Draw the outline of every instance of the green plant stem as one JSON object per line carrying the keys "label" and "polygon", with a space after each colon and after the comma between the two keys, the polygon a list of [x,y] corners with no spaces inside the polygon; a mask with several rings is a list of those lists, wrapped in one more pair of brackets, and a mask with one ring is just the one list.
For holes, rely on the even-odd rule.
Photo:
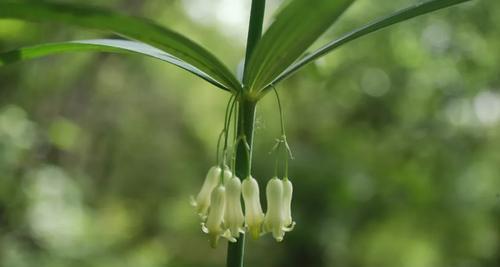
{"label": "green plant stem", "polygon": [[[244,136],[245,140],[248,144],[250,149],[248,152],[244,142],[238,142],[236,149],[236,175],[243,179],[251,174],[251,163],[254,129],[256,105],[256,102],[249,100],[242,96],[239,100],[239,106],[238,119],[237,123],[238,125],[237,136]],[[226,267],[242,267],[243,263],[245,236],[242,233],[235,243],[228,242],[227,262]]]}
{"label": "green plant stem", "polygon": [[[236,123],[237,129],[236,133],[237,138],[244,136],[243,142],[237,142],[235,161],[235,171],[237,176],[243,179],[251,174],[251,165],[255,117],[256,105],[256,101],[249,99],[245,91],[251,88],[243,88],[242,94],[239,94],[236,100],[238,102],[237,119]],[[247,70],[246,66],[255,47],[261,37],[262,33],[263,21],[265,9],[265,0],[252,0],[252,3],[247,41],[243,79],[246,75]],[[243,267],[243,263],[245,242],[245,235],[243,232],[235,243],[228,242],[227,258],[226,267]]]}

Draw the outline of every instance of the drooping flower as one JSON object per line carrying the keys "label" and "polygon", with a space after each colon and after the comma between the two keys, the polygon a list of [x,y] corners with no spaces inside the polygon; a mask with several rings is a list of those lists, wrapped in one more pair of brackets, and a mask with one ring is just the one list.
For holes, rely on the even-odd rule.
{"label": "drooping flower", "polygon": [[291,212],[291,203],[292,201],[293,187],[291,182],[286,176],[283,180],[283,206],[284,226],[287,227],[293,227],[295,224],[292,219]]}
{"label": "drooping flower", "polygon": [[283,228],[284,228],[283,196],[283,182],[275,176],[274,178],[270,179],[266,187],[267,211],[265,216],[264,227],[266,232],[272,232],[273,237],[279,242],[283,240],[284,234]]}
{"label": "drooping flower", "polygon": [[215,189],[211,195],[211,206],[208,215],[206,223],[202,223],[202,228],[203,232],[209,235],[210,245],[214,248],[217,246],[219,238],[223,237],[233,242],[237,241],[231,235],[229,229],[225,229],[223,226],[223,220],[226,206],[226,191],[225,187],[221,184]]}
{"label": "drooping flower", "polygon": [[259,187],[257,181],[253,177],[249,176],[243,181],[242,186],[242,192],[245,205],[245,221],[250,233],[252,237],[256,239],[260,236],[261,228],[262,223],[264,219],[264,214],[261,207],[259,192]]}
{"label": "drooping flower", "polygon": [[273,237],[279,242],[283,240],[285,233],[291,231],[295,224],[291,218],[291,210],[290,210],[292,190],[293,190],[291,182],[287,179],[281,180],[275,177],[270,179],[266,187],[267,209],[264,224],[264,230],[267,232],[272,232]]}
{"label": "drooping flower", "polygon": [[191,204],[197,208],[197,212],[202,219],[206,218],[207,212],[209,207],[211,203],[211,196],[212,192],[219,182],[222,169],[218,166],[213,166],[215,167],[211,167],[207,174],[201,189],[199,193],[196,198],[197,199],[191,198]]}
{"label": "drooping flower", "polygon": [[240,179],[235,176],[229,179],[226,183],[226,208],[224,218],[224,225],[230,230],[231,234],[234,238],[238,238],[241,232],[243,232],[244,217],[241,205],[241,187],[242,187]]}

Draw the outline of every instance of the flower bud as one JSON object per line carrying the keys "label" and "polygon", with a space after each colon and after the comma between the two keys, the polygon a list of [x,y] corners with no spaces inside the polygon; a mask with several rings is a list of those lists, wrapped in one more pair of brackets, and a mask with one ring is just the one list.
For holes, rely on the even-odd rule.
{"label": "flower bud", "polygon": [[226,184],[233,176],[232,172],[231,171],[228,167],[224,167],[223,176],[223,184],[226,185]]}
{"label": "flower bud", "polygon": [[242,186],[242,192],[244,200],[245,206],[245,221],[250,233],[255,240],[259,237],[261,230],[261,225],[264,219],[264,214],[261,207],[260,200],[259,191],[259,187],[257,181],[253,177],[249,176],[243,181]]}
{"label": "flower bud", "polygon": [[[210,244],[214,249],[217,246],[219,238],[222,236],[228,238],[230,234],[228,230],[223,229],[223,220],[225,211],[226,197],[226,190],[223,185],[219,185],[213,192],[211,196],[211,206],[208,215],[206,223],[202,224],[202,229],[205,233],[209,234]],[[237,241],[231,238],[231,241]]]}
{"label": "flower bud", "polygon": [[244,231],[243,230],[244,217],[241,205],[241,182],[239,178],[235,176],[235,177],[229,179],[226,183],[226,209],[224,219],[224,223],[226,227],[228,227],[233,237],[238,238],[240,233]]}
{"label": "flower bud", "polygon": [[284,228],[283,199],[283,182],[275,176],[274,178],[270,179],[268,183],[266,188],[267,206],[267,211],[265,216],[264,227],[267,232],[272,232],[273,237],[279,242],[282,241],[285,233],[283,229]]}
{"label": "flower bud", "polygon": [[219,182],[220,181],[221,167],[215,166],[211,168],[207,174],[201,189],[199,193],[196,198],[191,200],[192,205],[197,208],[197,211],[201,218],[205,218],[207,214],[208,209],[211,203],[211,196],[212,192]]}
{"label": "flower bud", "polygon": [[284,222],[284,226],[288,227],[292,225],[293,223],[292,217],[291,214],[291,205],[292,199],[293,187],[291,182],[288,178],[284,178],[283,181],[283,210]]}

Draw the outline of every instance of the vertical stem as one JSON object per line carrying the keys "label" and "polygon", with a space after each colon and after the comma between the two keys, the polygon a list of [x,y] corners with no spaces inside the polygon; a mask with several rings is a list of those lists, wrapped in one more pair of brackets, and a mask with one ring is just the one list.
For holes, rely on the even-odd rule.
{"label": "vertical stem", "polygon": [[[249,88],[243,88],[244,92],[237,98],[238,103],[237,136],[243,135],[250,148],[248,152],[244,142],[238,142],[236,150],[235,171],[237,176],[243,179],[250,175],[251,171],[251,164],[253,141],[255,117],[256,106],[256,102],[248,99],[245,90],[249,90]],[[245,80],[247,70],[246,66],[254,49],[261,37],[265,7],[265,0],[252,0],[249,28],[247,42],[243,80]],[[227,259],[226,267],[243,267],[245,234],[241,234],[236,243],[228,242]]]}
{"label": "vertical stem", "polygon": [[247,151],[245,144],[240,142],[237,147],[236,162],[236,171],[237,175],[243,179],[250,175],[251,173],[252,150],[253,144],[254,127],[255,121],[256,103],[247,99],[243,98],[239,100],[238,125],[238,136],[244,136],[247,143],[251,151]]}
{"label": "vertical stem", "polygon": [[[236,150],[236,175],[243,179],[250,175],[251,171],[251,164],[254,128],[255,119],[256,103],[247,99],[243,95],[239,100],[238,125],[238,136],[245,136],[246,141],[250,147],[250,151],[247,152],[244,142],[238,142]],[[227,261],[226,267],[243,267],[244,246],[245,240],[245,235],[241,234],[236,243],[228,242]]]}

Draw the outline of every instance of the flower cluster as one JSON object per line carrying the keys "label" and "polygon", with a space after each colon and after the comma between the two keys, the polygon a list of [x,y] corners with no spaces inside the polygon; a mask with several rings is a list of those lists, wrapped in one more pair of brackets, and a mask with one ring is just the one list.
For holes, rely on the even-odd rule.
{"label": "flower cluster", "polygon": [[[280,113],[281,129],[281,137],[277,139],[271,152],[276,152],[275,175],[268,182],[266,188],[267,211],[264,213],[261,206],[259,185],[256,179],[250,175],[252,150],[244,134],[240,133],[238,129],[238,117],[235,113],[239,110],[239,95],[231,95],[227,105],[224,124],[217,143],[216,158],[216,166],[211,167],[207,174],[201,189],[197,196],[191,201],[201,219],[202,231],[208,235],[212,247],[216,247],[221,237],[231,242],[236,242],[242,233],[248,232],[255,239],[266,233],[270,233],[279,243],[283,240],[285,233],[291,231],[295,224],[291,215],[291,207],[293,188],[292,184],[288,177],[288,159],[294,159],[286,139],[281,103],[277,91],[273,88],[276,96]],[[246,151],[246,163],[248,173],[242,182],[232,171],[236,165],[236,152],[241,145]],[[277,178],[280,168],[284,172],[283,179]],[[230,137],[234,138],[232,146],[228,145]],[[244,213],[242,206],[242,197],[244,202]],[[234,129],[230,126],[233,122]]]}
{"label": "flower cluster", "polygon": [[[221,237],[235,243],[241,233],[248,232],[255,239],[266,233],[270,232],[278,242],[282,241],[285,233],[292,230],[295,224],[291,216],[291,205],[293,188],[292,184],[288,178],[280,179],[276,177],[269,180],[266,187],[267,213],[262,211],[258,181],[250,175],[242,181],[227,168],[223,169],[216,165],[209,170],[198,196],[192,199],[192,204],[196,209],[202,221],[202,231],[209,235],[211,247],[216,247]],[[242,195],[245,206],[245,212],[243,213],[241,202]]]}

